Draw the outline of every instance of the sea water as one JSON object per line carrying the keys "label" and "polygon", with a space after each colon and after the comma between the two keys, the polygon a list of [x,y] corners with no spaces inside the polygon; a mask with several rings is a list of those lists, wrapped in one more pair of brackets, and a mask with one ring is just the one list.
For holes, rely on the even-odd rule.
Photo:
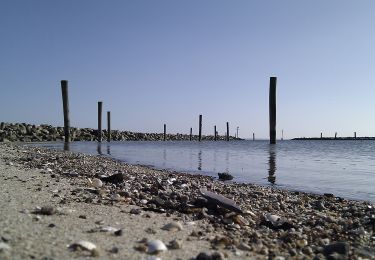
{"label": "sea water", "polygon": [[[108,156],[127,163],[145,165],[160,169],[166,169],[217,177],[219,172],[227,172],[234,176],[233,181],[239,182],[273,186],[290,190],[311,192],[320,194],[331,193],[341,197],[375,202],[375,141],[350,140],[310,141],[298,141],[288,140],[280,141],[275,145],[270,145],[268,141],[245,141],[204,141],[200,142],[192,141],[140,141],[108,142],[71,142],[67,148],[71,151],[97,155]],[[64,149],[64,143],[41,143],[37,146],[59,149]]]}

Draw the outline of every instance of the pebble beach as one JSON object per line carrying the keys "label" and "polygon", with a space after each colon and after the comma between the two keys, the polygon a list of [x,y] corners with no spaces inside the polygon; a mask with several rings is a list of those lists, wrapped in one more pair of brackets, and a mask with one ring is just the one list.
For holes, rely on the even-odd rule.
{"label": "pebble beach", "polygon": [[349,200],[330,194],[313,194],[283,190],[270,187],[236,183],[205,176],[164,170],[157,170],[147,167],[123,163],[106,157],[52,150],[8,143],[0,145],[0,195],[1,199],[0,226],[0,259],[85,259],[89,257],[97,259],[375,259],[375,206],[369,202]]}

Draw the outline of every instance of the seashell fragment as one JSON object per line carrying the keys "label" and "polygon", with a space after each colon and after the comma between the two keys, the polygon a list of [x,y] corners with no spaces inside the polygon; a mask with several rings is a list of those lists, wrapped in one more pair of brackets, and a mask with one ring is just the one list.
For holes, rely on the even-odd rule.
{"label": "seashell fragment", "polygon": [[160,240],[155,239],[157,240],[152,240],[147,243],[148,249],[148,253],[152,254],[157,253],[168,250],[164,243]]}
{"label": "seashell fragment", "polygon": [[69,249],[74,251],[78,250],[82,250],[90,252],[92,256],[98,256],[99,254],[99,252],[96,245],[91,242],[82,240],[79,241],[74,243],[68,246]]}
{"label": "seashell fragment", "polygon": [[249,225],[249,221],[246,220],[243,216],[239,215],[235,215],[233,218],[233,221],[241,226],[247,226]]}
{"label": "seashell fragment", "polygon": [[176,222],[173,222],[169,223],[162,227],[163,230],[172,231],[181,231],[183,228],[181,224],[182,223]]}
{"label": "seashell fragment", "polygon": [[107,227],[102,227],[100,228],[100,232],[109,232],[113,233],[118,231],[119,229],[109,226],[105,226]]}
{"label": "seashell fragment", "polygon": [[89,177],[88,181],[90,186],[97,188],[99,188],[103,186],[103,184],[101,180],[96,178],[92,179],[92,181]]}
{"label": "seashell fragment", "polygon": [[282,221],[281,217],[280,217],[276,215],[270,214],[269,213],[265,215],[267,216],[265,217],[267,221],[272,222],[270,223],[274,226],[278,226],[283,224],[285,222],[283,221]]}

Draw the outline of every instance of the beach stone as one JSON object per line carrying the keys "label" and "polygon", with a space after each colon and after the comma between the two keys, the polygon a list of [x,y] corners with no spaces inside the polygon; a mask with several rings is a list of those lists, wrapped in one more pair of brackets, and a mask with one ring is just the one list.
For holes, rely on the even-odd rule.
{"label": "beach stone", "polygon": [[40,209],[39,213],[43,215],[54,215],[52,214],[56,213],[56,211],[54,207],[50,205],[46,206],[44,206]]}
{"label": "beach stone", "polygon": [[130,214],[133,214],[138,215],[142,213],[142,210],[139,208],[134,208],[130,210]]}
{"label": "beach stone", "polygon": [[0,252],[5,251],[7,251],[11,249],[11,247],[7,244],[3,242],[0,242]]}
{"label": "beach stone", "polygon": [[243,212],[241,208],[237,205],[236,205],[235,201],[234,201],[223,196],[222,195],[211,192],[204,189],[200,189],[200,192],[202,196],[208,200],[208,202],[213,203],[217,205],[227,209],[236,212],[241,213]]}
{"label": "beach stone", "polygon": [[219,179],[220,180],[224,181],[227,180],[232,180],[233,178],[234,177],[230,174],[226,172],[222,172],[224,173],[218,173]]}
{"label": "beach stone", "polygon": [[182,223],[176,222],[172,222],[170,223],[169,223],[163,226],[162,228],[163,230],[172,231],[181,231],[183,228],[181,224]]}
{"label": "beach stone", "polygon": [[181,249],[183,244],[183,241],[180,239],[175,239],[173,240],[169,243],[168,248],[173,249]]}
{"label": "beach stone", "polygon": [[327,256],[332,254],[335,253],[343,255],[348,255],[349,251],[349,244],[346,242],[336,242],[328,245],[323,248],[324,255],[326,255]]}

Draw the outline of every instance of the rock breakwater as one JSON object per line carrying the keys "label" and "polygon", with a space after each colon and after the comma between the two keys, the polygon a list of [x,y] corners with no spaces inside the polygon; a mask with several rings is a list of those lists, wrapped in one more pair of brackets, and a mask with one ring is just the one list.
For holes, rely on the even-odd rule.
{"label": "rock breakwater", "polygon": [[[10,123],[0,122],[0,142],[31,142],[54,141],[60,141],[64,140],[64,128],[45,124],[40,125],[36,125],[24,123]],[[111,140],[116,141],[162,141],[164,137],[163,133],[144,133],[115,130],[111,130]],[[96,141],[98,130],[90,128],[81,128],[71,127],[70,132],[72,141]],[[178,134],[167,134],[166,139],[175,141],[186,140],[190,140],[190,135],[176,133]],[[202,136],[202,140],[214,140],[214,136],[210,135],[208,136]],[[107,136],[107,131],[103,129],[102,134],[103,138]],[[191,140],[198,140],[198,135],[193,135]],[[225,140],[225,136],[218,136],[218,140]],[[231,136],[229,140],[240,139]]]}

